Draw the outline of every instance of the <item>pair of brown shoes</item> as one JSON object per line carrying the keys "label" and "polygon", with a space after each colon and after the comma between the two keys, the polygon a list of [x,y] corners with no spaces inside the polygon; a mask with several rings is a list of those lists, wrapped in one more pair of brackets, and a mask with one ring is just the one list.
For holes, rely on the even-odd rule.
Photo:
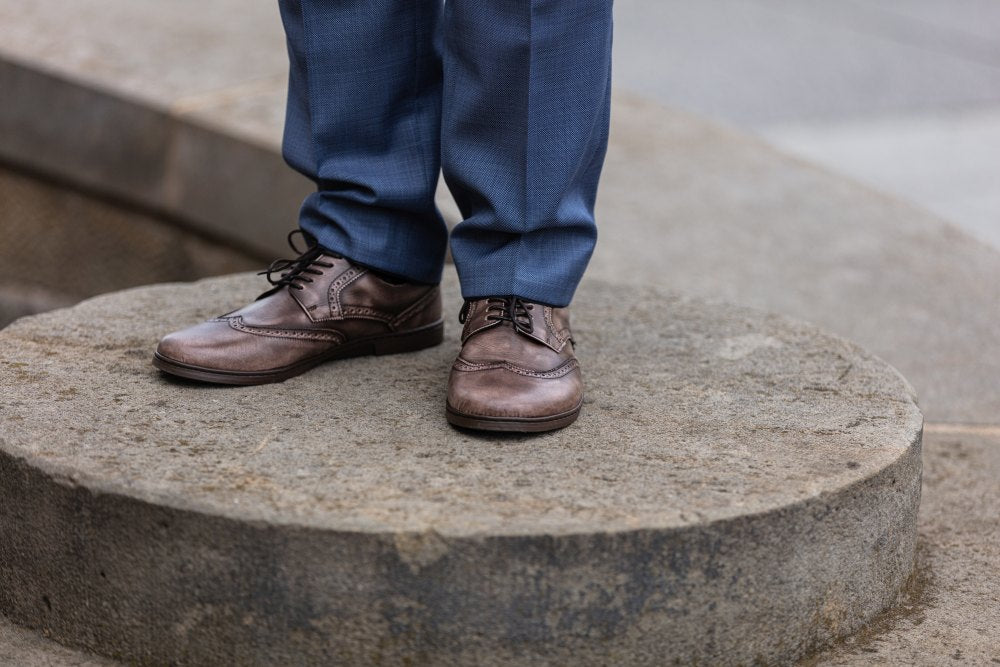
{"label": "pair of brown shoes", "polygon": [[[392,280],[312,243],[296,260],[278,260],[266,273],[273,287],[248,306],[163,337],[154,355],[154,365],[162,371],[186,378],[215,383],[248,385],[282,381],[332,359],[413,351],[439,344],[444,338],[440,287]],[[452,367],[448,383],[446,418],[455,426],[494,431],[547,431],[568,425],[577,418],[582,403],[583,385],[579,364],[574,355],[567,309],[526,302],[514,296],[497,296],[466,301],[460,314],[462,347]]]}

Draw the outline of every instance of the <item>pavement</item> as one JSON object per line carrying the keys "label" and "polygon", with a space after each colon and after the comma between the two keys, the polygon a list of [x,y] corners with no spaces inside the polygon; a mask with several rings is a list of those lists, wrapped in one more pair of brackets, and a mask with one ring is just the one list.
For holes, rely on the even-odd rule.
{"label": "pavement", "polygon": [[801,122],[762,129],[761,135],[770,143],[789,153],[844,174],[917,205],[945,220],[952,222],[993,247],[1000,248],[1000,107],[984,107],[811,123]]}
{"label": "pavement", "polygon": [[1000,427],[930,424],[925,427],[923,459],[924,469],[923,491],[918,528],[917,568],[899,606],[876,619],[864,630],[826,650],[803,660],[802,667],[831,667],[875,665],[938,667],[942,665],[1000,665],[1000,577],[996,576],[1000,559],[1000,525],[995,516],[1000,503]]}

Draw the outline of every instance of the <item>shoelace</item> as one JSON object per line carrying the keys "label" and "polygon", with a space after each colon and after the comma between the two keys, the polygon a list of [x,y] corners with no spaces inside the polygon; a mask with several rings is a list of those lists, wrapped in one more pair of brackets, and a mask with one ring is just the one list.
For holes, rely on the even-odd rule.
{"label": "shoelace", "polygon": [[[274,287],[257,298],[259,299],[274,293],[279,289],[286,286],[300,290],[304,289],[303,283],[310,283],[314,282],[310,275],[322,275],[323,272],[315,267],[332,268],[334,264],[319,260],[320,255],[326,254],[336,257],[340,256],[328,252],[320,246],[312,235],[300,229],[295,229],[288,234],[287,239],[289,245],[298,256],[294,259],[275,259],[266,270],[258,272],[258,275],[265,275],[268,281]],[[306,250],[300,250],[297,246],[295,240],[296,233],[301,236],[306,245]],[[273,278],[275,274],[280,272],[279,278]]]}
{"label": "shoelace", "polygon": [[[489,321],[509,321],[517,331],[527,334],[533,333],[533,318],[529,311],[533,309],[533,304],[526,303],[517,296],[504,296],[502,297],[489,297],[487,301],[486,315],[485,319]],[[465,323],[470,306],[472,302],[467,300],[464,304],[459,314],[459,323]]]}

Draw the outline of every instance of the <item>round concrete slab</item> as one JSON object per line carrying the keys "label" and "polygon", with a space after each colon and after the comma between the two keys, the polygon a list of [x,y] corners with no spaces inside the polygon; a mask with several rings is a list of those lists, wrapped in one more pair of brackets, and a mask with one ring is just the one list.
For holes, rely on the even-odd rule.
{"label": "round concrete slab", "polygon": [[[279,385],[223,388],[175,381],[153,370],[149,356],[160,334],[225,311],[256,295],[260,280],[241,275],[186,285],[161,285],[102,296],[69,309],[20,320],[0,333],[0,612],[63,641],[131,660],[165,663],[500,663],[662,664],[673,661],[719,664],[786,661],[855,628],[892,602],[912,568],[919,491],[921,417],[908,384],[891,367],[848,342],[778,316],[597,281],[585,282],[574,305],[575,331],[587,383],[587,403],[577,424],[543,436],[485,436],[450,429],[443,416],[445,383],[459,327],[451,320],[445,345],[416,354],[336,362]],[[458,313],[457,286],[450,275],[446,287],[449,321]]]}

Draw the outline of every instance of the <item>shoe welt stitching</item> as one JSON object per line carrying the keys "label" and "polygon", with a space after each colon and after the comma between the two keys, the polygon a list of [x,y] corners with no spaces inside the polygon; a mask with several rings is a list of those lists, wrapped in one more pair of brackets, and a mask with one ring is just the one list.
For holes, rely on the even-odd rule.
{"label": "shoe welt stitching", "polygon": [[373,319],[387,323],[391,321],[391,316],[384,313],[371,307],[363,306],[343,306],[341,314],[345,317],[350,316],[363,317],[367,319]]}
{"label": "shoe welt stitching", "polygon": [[521,375],[546,379],[564,376],[579,366],[578,360],[570,359],[562,365],[549,371],[537,371],[518,366],[509,362],[494,362],[483,364],[476,364],[459,358],[455,362],[454,369],[460,371],[482,371],[496,369],[505,369]]}
{"label": "shoe welt stitching", "polygon": [[233,318],[228,321],[231,328],[254,335],[287,338],[323,341],[341,343],[345,341],[345,337],[340,333],[333,331],[314,331],[277,329],[254,327],[245,324],[241,318]]}

